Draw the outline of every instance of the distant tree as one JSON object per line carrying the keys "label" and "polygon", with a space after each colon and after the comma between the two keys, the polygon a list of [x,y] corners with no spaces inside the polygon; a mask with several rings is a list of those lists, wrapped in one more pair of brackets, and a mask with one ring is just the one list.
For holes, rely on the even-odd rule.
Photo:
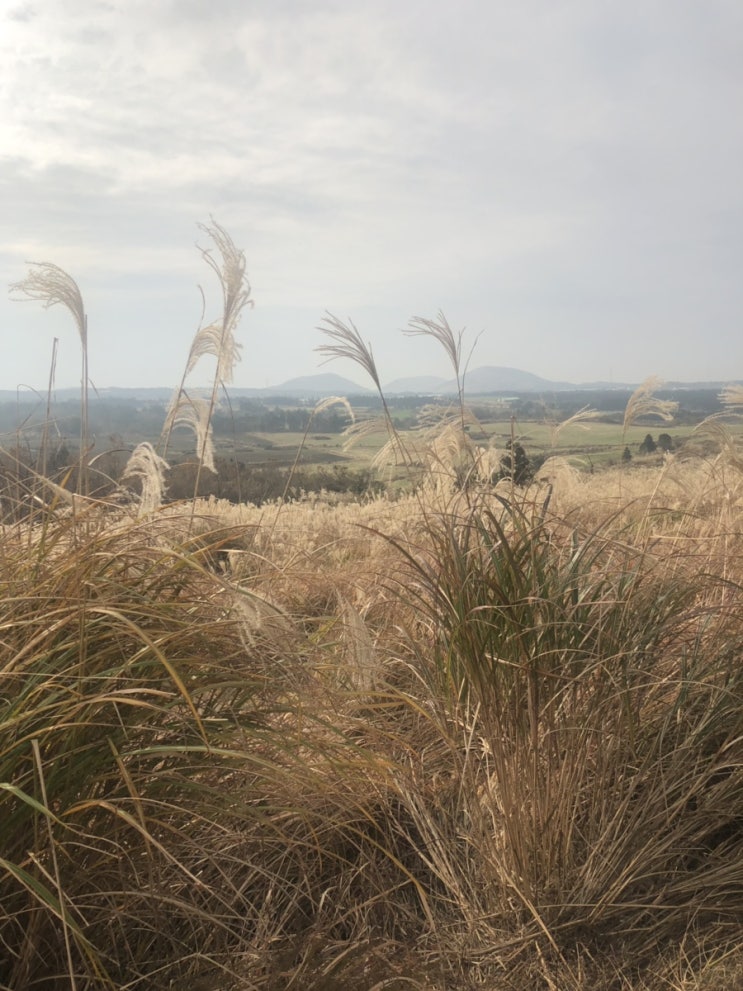
{"label": "distant tree", "polygon": [[630,450],[628,446],[625,446],[622,455],[622,461],[626,463],[632,460],[632,455]]}
{"label": "distant tree", "polygon": [[641,444],[639,446],[639,454],[653,454],[657,449],[657,445],[651,434],[648,433]]}
{"label": "distant tree", "polygon": [[667,433],[661,433],[658,438],[658,446],[664,453],[672,451],[673,447],[673,438]]}
{"label": "distant tree", "polygon": [[518,442],[513,443],[509,440],[506,445],[506,452],[500,460],[500,478],[512,478],[517,485],[526,485],[532,480],[535,469],[525,451],[524,447]]}

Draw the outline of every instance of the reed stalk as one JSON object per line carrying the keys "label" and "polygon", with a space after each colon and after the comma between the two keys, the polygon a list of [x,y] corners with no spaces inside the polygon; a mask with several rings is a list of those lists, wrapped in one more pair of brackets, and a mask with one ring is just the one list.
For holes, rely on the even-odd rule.
{"label": "reed stalk", "polygon": [[[180,425],[188,426],[195,434],[198,463],[194,491],[195,499],[203,469],[215,471],[211,421],[219,400],[219,394],[232,380],[235,366],[240,359],[241,346],[234,335],[245,307],[252,307],[251,290],[247,276],[245,256],[222,226],[213,221],[210,225],[200,225],[200,229],[213,241],[219,257],[215,258],[209,248],[200,249],[202,258],[217,277],[222,293],[222,313],[218,319],[198,329],[192,343],[180,384],[171,401],[163,428],[160,444],[162,455],[166,457],[172,429]],[[207,397],[189,394],[186,387],[187,380],[201,359],[207,356],[214,357],[215,364],[211,387]]]}
{"label": "reed stalk", "polygon": [[81,348],[81,411],[80,444],[77,492],[86,497],[89,493],[89,483],[87,467],[90,441],[88,423],[89,367],[88,344],[88,322],[79,286],[71,276],[57,265],[48,262],[32,263],[32,267],[25,279],[11,284],[11,294],[18,300],[24,301],[29,300],[41,302],[45,309],[60,304],[69,311],[73,318],[79,336]]}

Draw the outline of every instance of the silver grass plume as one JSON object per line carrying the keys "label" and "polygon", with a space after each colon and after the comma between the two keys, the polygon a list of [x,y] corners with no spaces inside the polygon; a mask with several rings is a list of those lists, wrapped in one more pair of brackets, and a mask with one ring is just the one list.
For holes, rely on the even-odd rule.
{"label": "silver grass plume", "polygon": [[550,442],[553,450],[556,446],[561,433],[567,429],[576,426],[583,430],[590,430],[589,423],[601,418],[603,414],[599,410],[595,410],[588,406],[584,406],[574,414],[561,421],[548,420],[547,424],[550,432]]}
{"label": "silver grass plume", "polygon": [[56,305],[61,305],[68,309],[73,318],[80,338],[82,362],[81,379],[81,407],[80,452],[78,487],[80,493],[87,494],[87,481],[88,413],[88,393],[89,383],[88,360],[88,335],[87,318],[80,289],[77,283],[68,273],[58,266],[49,262],[33,263],[26,278],[10,285],[11,298],[20,301],[38,301],[47,309]]}
{"label": "silver grass plume", "polygon": [[301,442],[298,447],[293,464],[287,476],[285,485],[281,496],[277,504],[277,509],[272,528],[272,533],[278,521],[279,514],[286,501],[290,486],[300,461],[315,416],[334,405],[342,405],[353,424],[355,420],[355,413],[347,398],[338,396],[331,396],[319,401],[315,406],[308,419]]}
{"label": "silver grass plume", "polygon": [[201,464],[211,472],[216,473],[213,437],[211,422],[212,405],[206,397],[192,396],[181,389],[173,398],[167,412],[164,429],[168,436],[176,426],[186,426],[192,430],[196,439],[196,446]]}
{"label": "silver grass plume", "polygon": [[407,336],[423,336],[432,338],[444,349],[456,378],[458,397],[458,403],[463,431],[465,424],[464,392],[466,371],[475,348],[478,338],[476,338],[464,362],[462,358],[462,349],[464,334],[464,328],[455,334],[442,311],[438,311],[437,318],[431,319],[413,316],[409,322],[408,327],[404,332]]}
{"label": "silver grass plume", "polygon": [[[352,424],[356,422],[355,413],[347,398],[339,396],[330,396],[319,401],[313,409],[308,419],[302,440],[298,448],[293,465],[288,475],[286,484],[280,502],[284,502],[293,476],[296,470],[303,452],[315,416],[335,405],[341,405],[344,409]],[[343,433],[347,433],[347,428]]]}
{"label": "silver grass plume", "polygon": [[[222,316],[197,330],[191,346],[181,382],[170,403],[162,433],[162,450],[166,453],[172,429],[178,425],[186,425],[194,430],[200,466],[215,472],[211,419],[216,406],[220,389],[232,381],[235,366],[240,359],[241,345],[236,341],[235,332],[245,306],[253,306],[244,253],[238,249],[229,235],[220,225],[213,221],[210,225],[199,225],[200,229],[212,240],[219,254],[219,259],[213,256],[211,249],[205,248],[200,249],[202,257],[218,278],[223,296]],[[209,399],[200,399],[186,394],[186,378],[191,374],[201,358],[211,355],[217,360]]]}
{"label": "silver grass plume", "polygon": [[428,336],[438,342],[443,348],[449,360],[455,375],[457,383],[459,406],[463,406],[464,379],[465,369],[462,365],[462,345],[464,333],[463,329],[455,334],[441,310],[435,319],[430,319],[419,317],[411,318],[407,329],[403,331],[407,336]]}
{"label": "silver grass plume", "polygon": [[60,304],[70,311],[75,321],[83,347],[87,345],[87,321],[80,289],[74,279],[66,272],[58,266],[48,262],[30,263],[33,267],[25,279],[10,285],[10,293],[18,300],[27,300],[40,301],[45,309]]}
{"label": "silver grass plume", "polygon": [[142,441],[132,452],[122,475],[122,480],[138,478],[141,482],[141,493],[139,505],[140,513],[145,513],[154,511],[160,507],[165,489],[165,473],[169,467],[168,463],[158,455],[151,443]]}
{"label": "silver grass plume", "polygon": [[213,221],[211,225],[199,225],[201,230],[214,242],[221,256],[221,266],[214,258],[209,249],[201,249],[202,257],[216,274],[222,288],[223,296],[223,319],[222,324],[225,331],[234,332],[245,307],[254,305],[251,295],[251,288],[246,273],[246,263],[244,252],[238,249],[229,235],[220,225]]}
{"label": "silver grass plume", "polygon": [[739,472],[743,472],[743,461],[736,443],[736,439],[729,426],[722,422],[714,416],[710,416],[695,428],[694,434],[706,434],[715,440],[719,446],[721,455],[727,463],[731,465]]}
{"label": "silver grass plume", "polygon": [[719,395],[720,402],[728,409],[740,412],[743,407],[743,386],[737,384],[733,384],[725,387]]}
{"label": "silver grass plume", "polygon": [[[620,445],[625,446],[627,429],[634,424],[639,417],[650,415],[655,415],[665,422],[669,422],[673,420],[679,404],[674,401],[662,400],[654,396],[654,392],[663,384],[661,379],[656,376],[650,376],[632,394],[625,408]],[[621,476],[619,486],[621,496]]]}
{"label": "silver grass plume", "polygon": [[231,383],[233,378],[234,367],[240,359],[241,346],[235,339],[233,334],[225,334],[223,326],[220,322],[215,322],[201,329],[196,334],[192,343],[184,375],[188,376],[202,357],[208,355],[214,355],[217,360],[216,377],[223,383]]}
{"label": "silver grass plume", "polygon": [[[379,395],[382,408],[381,422],[388,435],[388,443],[397,453],[401,463],[409,466],[413,464],[413,459],[395,427],[383,390],[380,377],[370,344],[364,341],[356,327],[350,319],[345,323],[332,314],[327,313],[318,328],[331,342],[319,346],[314,349],[325,357],[324,363],[340,358],[352,361],[366,372],[373,382]],[[356,433],[364,430],[361,425],[355,424],[351,432]]]}
{"label": "silver grass plume", "polygon": [[296,644],[298,632],[289,615],[280,607],[258,593],[236,585],[225,586],[230,593],[232,614],[238,623],[238,632],[246,649],[252,650],[260,644],[272,643],[276,646],[287,648],[292,644]]}
{"label": "silver grass plume", "polygon": [[662,380],[655,376],[651,376],[644,381],[633,393],[626,406],[623,423],[622,444],[624,444],[624,438],[627,430],[640,416],[655,415],[665,422],[670,422],[678,409],[678,403],[670,400],[663,400],[655,397],[654,392],[662,386]]}
{"label": "silver grass plume", "polygon": [[358,330],[351,320],[346,324],[332,314],[327,313],[318,329],[328,337],[332,343],[318,346],[314,349],[325,356],[325,363],[338,358],[346,359],[352,361],[364,370],[372,380],[383,402],[384,398],[380,378],[371,346],[368,342],[364,342]]}
{"label": "silver grass plume", "polygon": [[720,454],[724,461],[731,465],[739,472],[743,472],[743,460],[735,436],[728,421],[739,421],[743,415],[743,385],[733,384],[723,388],[718,397],[723,407],[721,412],[708,416],[694,430],[694,434],[706,434],[715,440],[720,448]]}

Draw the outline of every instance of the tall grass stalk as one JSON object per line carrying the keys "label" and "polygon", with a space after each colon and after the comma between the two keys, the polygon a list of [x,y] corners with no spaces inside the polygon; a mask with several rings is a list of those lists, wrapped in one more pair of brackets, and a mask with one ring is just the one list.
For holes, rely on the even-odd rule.
{"label": "tall grass stalk", "polygon": [[[410,474],[424,466],[428,472],[451,477],[455,471],[459,474],[458,482],[466,491],[470,479],[476,474],[481,458],[468,437],[468,427],[480,427],[464,400],[464,386],[467,363],[462,361],[463,330],[455,334],[443,314],[439,313],[436,319],[413,318],[405,332],[411,336],[431,337],[443,348],[451,364],[457,383],[457,402],[454,411],[449,408],[427,407],[421,413],[417,436],[405,440],[396,427],[388,406],[371,346],[364,342],[352,321],[344,323],[332,315],[328,314],[319,328],[332,342],[315,348],[329,361],[340,358],[354,362],[370,377],[379,396],[383,412],[382,425],[387,435],[387,442],[374,457],[371,465],[378,468],[390,462],[406,466]],[[347,431],[348,447],[380,430],[378,419],[353,424]]]}
{"label": "tall grass stalk", "polygon": [[[399,462],[408,467],[413,464],[414,459],[396,428],[388,406],[371,346],[363,340],[357,328],[350,319],[346,324],[332,314],[327,314],[318,329],[329,339],[329,343],[318,346],[315,350],[324,355],[326,362],[337,359],[347,359],[358,365],[371,379],[379,397],[382,409],[382,424],[388,439],[383,458],[389,455],[395,463]],[[379,430],[379,425],[375,420],[362,424],[354,424],[353,442]]]}
{"label": "tall grass stalk", "polygon": [[51,263],[35,263],[24,280],[11,284],[10,288],[16,299],[39,301],[47,308],[60,304],[68,309],[73,318],[80,339],[81,351],[81,415],[78,494],[88,495],[88,483],[87,462],[89,450],[88,404],[89,384],[88,323],[80,290],[74,279],[60,267]]}
{"label": "tall grass stalk", "polygon": [[[213,220],[210,225],[200,225],[201,229],[213,242],[219,255],[218,260],[208,248],[200,249],[202,257],[218,278],[222,294],[222,313],[220,318],[198,330],[193,340],[179,388],[175,392],[167,413],[161,439],[162,454],[166,456],[172,430],[180,424],[192,428],[196,437],[198,463],[194,493],[196,497],[203,468],[215,472],[211,423],[221,389],[231,382],[235,365],[240,359],[241,346],[237,341],[235,333],[244,309],[252,304],[244,253],[237,248],[229,234]],[[186,381],[204,356],[214,357],[215,364],[211,388],[207,398],[189,395],[186,389]]]}
{"label": "tall grass stalk", "polygon": [[457,386],[457,406],[460,416],[461,432],[465,434],[466,420],[465,412],[466,408],[464,392],[466,371],[477,343],[477,338],[473,343],[466,360],[462,361],[462,348],[464,333],[464,328],[455,334],[442,311],[440,311],[435,319],[415,317],[410,320],[407,329],[403,332],[410,336],[420,336],[429,337],[436,341],[444,350],[453,370]]}
{"label": "tall grass stalk", "polygon": [[37,462],[38,470],[42,476],[46,476],[47,470],[49,427],[51,422],[52,400],[56,371],[57,354],[59,339],[55,337],[53,342],[46,398],[45,415],[40,444],[39,458]]}

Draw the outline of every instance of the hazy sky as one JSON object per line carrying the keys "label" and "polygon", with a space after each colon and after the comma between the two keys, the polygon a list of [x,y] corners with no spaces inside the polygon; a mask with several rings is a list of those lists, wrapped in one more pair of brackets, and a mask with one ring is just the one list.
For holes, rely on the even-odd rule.
{"label": "hazy sky", "polygon": [[78,340],[67,312],[9,300],[7,285],[25,276],[28,261],[53,261],[75,277],[89,314],[90,374],[96,386],[175,385],[201,314],[200,283],[207,295],[207,319],[218,313],[218,290],[195,245],[207,245],[197,226],[213,216],[245,251],[255,304],[240,324],[243,358],[234,384],[257,387],[328,369],[368,383],[349,366],[319,367],[317,327],[325,311],[352,318],[375,351],[383,381],[405,374],[450,374],[434,343],[400,334],[411,316],[433,317],[441,308],[453,326],[480,337],[471,364],[516,366],[551,379],[638,381],[651,374],[682,380],[743,378],[743,2],[737,0],[84,0],[0,0],[0,334],[0,388],[46,384],[53,339],[59,337],[58,386],[79,384]]}

